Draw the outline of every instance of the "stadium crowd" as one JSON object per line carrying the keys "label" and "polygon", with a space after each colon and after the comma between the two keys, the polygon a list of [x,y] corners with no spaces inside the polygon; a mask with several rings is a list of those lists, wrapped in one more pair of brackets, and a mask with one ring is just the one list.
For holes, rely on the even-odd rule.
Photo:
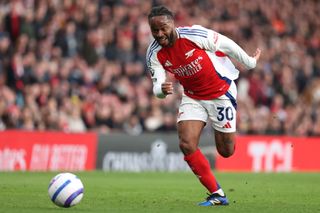
{"label": "stadium crowd", "polygon": [[233,39],[249,53],[253,52],[258,45],[263,51],[257,68],[248,71],[240,67],[240,77],[237,81],[238,89],[238,133],[243,134],[283,134],[301,136],[320,135],[320,18],[320,2],[316,0],[257,0],[253,1],[239,0],[182,0],[178,1],[164,0],[151,1],[142,0],[3,0],[0,3],[0,129],[53,130],[72,132],[97,131],[106,133],[124,131],[130,134],[137,135],[144,131],[170,131],[176,128],[176,111],[181,93],[181,87],[176,83],[176,93],[163,100],[156,99],[152,93],[152,83],[145,66],[145,51],[152,38],[146,17],[153,5],[164,4],[174,12],[177,25],[186,25],[199,24],[217,31]]}

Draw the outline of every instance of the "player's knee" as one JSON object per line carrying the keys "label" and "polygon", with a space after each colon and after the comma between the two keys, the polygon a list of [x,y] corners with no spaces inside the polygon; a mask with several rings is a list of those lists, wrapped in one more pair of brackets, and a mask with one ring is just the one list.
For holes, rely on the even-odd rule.
{"label": "player's knee", "polygon": [[182,152],[186,155],[190,154],[196,151],[197,147],[196,147],[195,143],[190,142],[192,141],[185,140],[181,138],[180,137],[179,143],[179,147]]}
{"label": "player's knee", "polygon": [[181,141],[180,140],[179,146],[180,150],[185,154],[189,154],[192,153],[193,148],[191,144]]}
{"label": "player's knee", "polygon": [[220,150],[219,153],[222,157],[227,158],[231,157],[234,153],[234,149],[223,149],[225,150]]}
{"label": "player's knee", "polygon": [[225,158],[229,158],[230,157],[234,154],[235,148],[235,140],[234,133],[225,133],[217,131],[215,133],[215,139],[217,150],[220,155]]}
{"label": "player's knee", "polygon": [[227,158],[231,157],[234,154],[235,150],[235,146],[233,141],[232,140],[228,140],[223,143],[223,145],[219,145],[217,148],[218,152],[222,157]]}

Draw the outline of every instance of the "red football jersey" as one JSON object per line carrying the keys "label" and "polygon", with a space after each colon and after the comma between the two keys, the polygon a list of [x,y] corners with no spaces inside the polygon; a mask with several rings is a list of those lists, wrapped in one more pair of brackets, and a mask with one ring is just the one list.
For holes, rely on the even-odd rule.
{"label": "red football jersey", "polygon": [[198,25],[195,25],[191,27],[184,27],[176,28],[176,30],[178,37],[173,46],[169,47],[163,47],[155,41],[149,45],[146,57],[148,70],[150,71],[154,85],[154,93],[158,94],[162,92],[158,89],[165,80],[165,71],[172,73],[184,88],[184,93],[191,98],[202,100],[208,100],[217,98],[226,93],[230,85],[231,81],[236,79],[240,73],[234,66],[227,56],[223,54],[215,54],[219,49],[220,42],[219,40],[220,34],[211,30],[202,27]]}

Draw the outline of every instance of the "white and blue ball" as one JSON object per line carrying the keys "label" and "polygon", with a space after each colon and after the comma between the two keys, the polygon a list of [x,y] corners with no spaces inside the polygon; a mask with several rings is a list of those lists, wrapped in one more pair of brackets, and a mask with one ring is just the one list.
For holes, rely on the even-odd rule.
{"label": "white and blue ball", "polygon": [[58,206],[67,208],[79,204],[83,196],[84,190],[84,189],[83,185],[80,179],[75,175],[71,173],[60,173],[51,179],[48,189],[48,193],[51,200]]}

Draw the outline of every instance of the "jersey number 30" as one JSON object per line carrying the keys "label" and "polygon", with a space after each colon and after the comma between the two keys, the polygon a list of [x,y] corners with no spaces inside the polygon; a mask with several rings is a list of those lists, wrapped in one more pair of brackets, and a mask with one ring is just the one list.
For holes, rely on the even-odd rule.
{"label": "jersey number 30", "polygon": [[231,107],[230,106],[228,107],[217,107],[218,112],[218,116],[217,117],[218,121],[222,121],[226,118],[229,121],[233,120],[233,112]]}

